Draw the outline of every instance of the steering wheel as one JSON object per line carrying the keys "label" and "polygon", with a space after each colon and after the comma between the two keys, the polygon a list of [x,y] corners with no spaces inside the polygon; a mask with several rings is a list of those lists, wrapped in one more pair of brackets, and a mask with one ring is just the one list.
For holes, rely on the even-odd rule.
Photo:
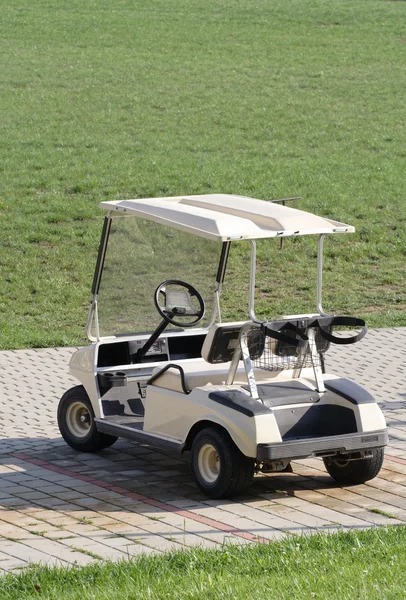
{"label": "steering wheel", "polygon": [[166,322],[181,327],[191,327],[197,324],[203,319],[205,311],[205,306],[204,301],[200,293],[191,285],[183,281],[174,279],[165,281],[156,288],[154,296],[154,303],[159,313]]}
{"label": "steering wheel", "polygon": [[180,280],[166,280],[157,287],[154,294],[154,302],[159,314],[164,318],[145,343],[136,353],[134,360],[135,363],[142,362],[148,352],[169,323],[181,327],[192,327],[201,321],[205,312],[205,306],[203,298],[197,290],[189,284]]}

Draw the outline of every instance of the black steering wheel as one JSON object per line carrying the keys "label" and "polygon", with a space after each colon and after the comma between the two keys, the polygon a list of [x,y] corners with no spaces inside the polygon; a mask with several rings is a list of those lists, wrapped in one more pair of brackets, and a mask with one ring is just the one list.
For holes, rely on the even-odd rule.
{"label": "black steering wheel", "polygon": [[166,280],[157,287],[154,294],[154,302],[159,314],[164,318],[145,343],[136,353],[134,360],[135,363],[142,362],[148,352],[169,323],[183,328],[187,327],[191,327],[199,323],[204,316],[205,310],[204,300],[200,294],[194,287],[187,283],[180,280]]}
{"label": "black steering wheel", "polygon": [[171,279],[163,282],[156,288],[154,296],[154,303],[159,313],[166,322],[181,327],[191,327],[197,324],[203,319],[205,311],[205,306],[204,301],[201,295],[192,285],[180,280]]}

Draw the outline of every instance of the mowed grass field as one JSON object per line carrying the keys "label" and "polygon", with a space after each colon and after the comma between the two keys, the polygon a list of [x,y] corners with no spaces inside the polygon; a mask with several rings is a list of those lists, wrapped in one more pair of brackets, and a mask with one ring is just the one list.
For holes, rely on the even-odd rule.
{"label": "mowed grass field", "polygon": [[61,568],[35,567],[29,570],[0,577],[0,597],[5,600],[26,600],[36,598],[47,600],[164,600],[264,600],[270,598],[281,600],[355,600],[404,600],[406,594],[405,571],[405,555],[406,527],[399,526],[327,535],[295,536],[269,544],[244,547],[226,546],[218,550],[197,549],[157,556],[145,556],[133,561],[116,563],[98,563],[85,567]]}
{"label": "mowed grass field", "polygon": [[[387,0],[188,0],[36,0],[2,1],[2,28],[0,60],[0,146],[0,348],[83,344],[84,328],[102,219],[98,204],[101,200],[152,196],[225,192],[269,199],[297,195],[303,198],[296,206],[355,225],[358,233],[326,243],[326,309],[365,317],[372,326],[406,325],[405,267],[406,253],[405,162],[405,125],[406,3]],[[262,287],[262,301],[283,312],[284,300],[308,289],[309,254],[288,241],[283,252],[274,251],[268,285]],[[238,289],[238,271],[231,285]]]}

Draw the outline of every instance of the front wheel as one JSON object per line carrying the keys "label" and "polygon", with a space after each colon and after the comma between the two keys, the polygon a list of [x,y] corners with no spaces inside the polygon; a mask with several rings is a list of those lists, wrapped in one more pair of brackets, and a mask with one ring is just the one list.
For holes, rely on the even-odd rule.
{"label": "front wheel", "polygon": [[250,486],[254,472],[254,460],[242,454],[226,432],[216,428],[205,428],[196,435],[192,445],[192,470],[197,485],[206,496],[215,499],[231,497],[242,493]]}
{"label": "front wheel", "polygon": [[378,448],[371,451],[373,456],[354,460],[346,460],[343,458],[327,458],[323,459],[327,471],[333,479],[342,484],[362,484],[376,477],[380,473],[384,458],[384,448]]}
{"label": "front wheel", "polygon": [[62,397],[59,404],[57,416],[58,424],[61,434],[64,439],[73,449],[84,452],[94,452],[111,446],[117,439],[117,437],[102,433],[97,430],[94,420],[94,412],[89,398],[83,386],[76,386],[65,393]]}

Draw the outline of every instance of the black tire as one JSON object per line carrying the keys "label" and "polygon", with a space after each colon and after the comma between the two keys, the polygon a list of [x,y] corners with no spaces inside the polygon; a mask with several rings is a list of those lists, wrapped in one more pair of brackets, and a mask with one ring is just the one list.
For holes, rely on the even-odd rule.
{"label": "black tire", "polygon": [[95,452],[111,446],[118,438],[98,431],[94,421],[94,412],[89,398],[83,386],[77,386],[67,391],[62,397],[59,403],[57,415],[58,424],[61,434],[64,439],[73,449],[84,452]]}
{"label": "black tire", "polygon": [[212,499],[229,498],[241,494],[250,486],[254,473],[254,459],[244,456],[231,439],[227,432],[223,430],[209,427],[202,430],[196,435],[192,445],[192,467],[193,475],[197,485],[204,494]]}
{"label": "black tire", "polygon": [[376,477],[380,473],[384,458],[384,448],[372,449],[372,457],[349,461],[339,460],[332,458],[327,458],[323,459],[326,469],[332,478],[338,482],[344,484],[362,484]]}

